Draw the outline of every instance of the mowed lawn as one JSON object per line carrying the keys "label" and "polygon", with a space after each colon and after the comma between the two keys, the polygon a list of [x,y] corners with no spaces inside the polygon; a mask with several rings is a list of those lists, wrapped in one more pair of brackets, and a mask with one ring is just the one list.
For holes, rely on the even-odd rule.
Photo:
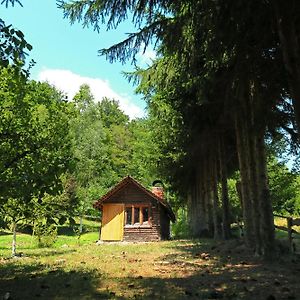
{"label": "mowed lawn", "polygon": [[11,235],[0,235],[0,299],[9,292],[10,299],[257,299],[300,299],[300,260],[295,256],[289,256],[285,251],[276,262],[271,264],[264,263],[246,250],[238,240],[215,243],[210,240],[184,240],[137,244],[131,243],[106,243],[98,245],[94,242],[98,239],[98,232],[91,232],[83,235],[79,243],[76,236],[60,235],[58,240],[52,248],[38,249],[30,235],[18,234],[18,251],[24,255],[17,258],[10,258]]}

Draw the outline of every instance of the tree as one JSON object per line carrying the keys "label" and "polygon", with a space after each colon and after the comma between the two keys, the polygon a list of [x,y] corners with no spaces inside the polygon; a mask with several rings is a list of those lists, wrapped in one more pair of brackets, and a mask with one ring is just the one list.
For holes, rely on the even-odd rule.
{"label": "tree", "polygon": [[69,143],[68,140],[68,118],[71,112],[69,106],[64,100],[63,96],[52,87],[45,83],[37,83],[33,81],[27,83],[20,79],[15,79],[11,69],[1,69],[1,75],[3,79],[0,91],[3,100],[1,103],[1,142],[0,146],[1,158],[1,167],[0,171],[1,187],[1,194],[2,198],[16,197],[28,192],[29,194],[42,192],[55,193],[60,186],[58,177],[66,168],[68,160]]}
{"label": "tree", "polygon": [[[131,121],[129,125],[129,132],[131,137],[130,142],[129,162],[127,162],[127,173],[130,174],[140,182],[147,186],[161,175],[159,171],[160,167],[160,158],[161,154],[159,146],[160,141],[163,136],[161,134],[154,130],[154,124],[150,117],[146,119],[136,119]],[[168,182],[164,182],[165,186]]]}
{"label": "tree", "polygon": [[80,227],[80,231],[82,231],[82,217],[83,215],[91,212],[93,201],[98,197],[97,193],[101,194],[101,179],[105,168],[106,154],[103,145],[105,135],[99,113],[96,108],[89,86],[83,85],[73,99],[77,109],[77,113],[71,121],[70,133],[72,148],[71,147],[73,165],[72,172],[77,184],[76,193],[81,203],[79,213],[81,217]]}
{"label": "tree", "polygon": [[101,119],[105,128],[111,128],[112,125],[121,126],[126,126],[129,122],[129,117],[120,109],[118,101],[104,97],[98,104],[97,108],[100,114]]}
{"label": "tree", "polygon": [[270,156],[268,163],[268,169],[270,184],[270,192],[274,209],[275,212],[286,215],[293,215],[297,214],[297,198],[299,195],[299,175],[293,173],[286,167],[284,163],[280,162],[274,156]]}
{"label": "tree", "polygon": [[38,83],[34,81],[27,82],[22,74],[16,74],[12,68],[1,68],[0,96],[2,100],[0,106],[1,113],[0,118],[0,199],[5,215],[11,210],[11,221],[16,225],[20,221],[28,218],[31,213],[30,204],[33,198],[42,199],[45,194],[56,195],[62,186],[60,177],[67,169],[70,156],[69,151],[70,145],[68,139],[69,118],[72,112],[71,108],[62,94],[46,83]]}

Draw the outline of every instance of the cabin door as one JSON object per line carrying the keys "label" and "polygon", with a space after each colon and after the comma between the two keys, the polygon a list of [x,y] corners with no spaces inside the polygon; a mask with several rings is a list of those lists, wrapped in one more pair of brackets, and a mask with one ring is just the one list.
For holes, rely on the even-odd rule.
{"label": "cabin door", "polygon": [[119,241],[123,240],[124,222],[124,205],[122,204],[103,204],[102,224],[101,235],[101,240],[112,241]]}

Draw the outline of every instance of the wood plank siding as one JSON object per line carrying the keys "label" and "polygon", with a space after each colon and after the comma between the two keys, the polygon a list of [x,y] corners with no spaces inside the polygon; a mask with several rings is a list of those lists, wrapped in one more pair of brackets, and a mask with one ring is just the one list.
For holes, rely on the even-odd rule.
{"label": "wood plank siding", "polygon": [[122,204],[105,204],[103,207],[102,229],[101,232],[101,240],[116,241],[122,240],[123,239],[124,227],[124,205]]}
{"label": "wood plank siding", "polygon": [[122,203],[126,204],[135,203],[151,203],[155,204],[158,202],[154,200],[154,199],[132,184],[127,184],[129,185],[125,187],[127,188],[122,189],[115,194],[108,200],[104,203]]}

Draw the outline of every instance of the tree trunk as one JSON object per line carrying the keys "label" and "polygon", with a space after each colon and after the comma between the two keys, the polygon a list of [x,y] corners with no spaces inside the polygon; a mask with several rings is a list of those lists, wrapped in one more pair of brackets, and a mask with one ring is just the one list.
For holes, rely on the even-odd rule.
{"label": "tree trunk", "polygon": [[80,218],[79,233],[79,237],[82,233],[83,229],[83,217],[81,214]]}
{"label": "tree trunk", "polygon": [[257,86],[254,81],[251,81],[249,89],[250,89],[250,96],[248,100],[249,122],[248,134],[249,140],[248,153],[249,157],[248,159],[249,165],[248,169],[250,178],[250,194],[252,201],[252,208],[253,224],[255,244],[255,255],[261,255],[262,243],[262,239],[260,230],[261,218],[261,214],[258,196],[259,192],[258,186],[259,186],[258,178],[257,173],[257,164],[259,160],[257,156],[259,155],[257,151],[256,142],[257,144],[257,134],[259,126],[263,126],[261,118],[258,118],[257,114],[261,115],[263,119],[263,114],[261,114],[261,110],[262,106],[260,102],[260,97],[258,97]]}
{"label": "tree trunk", "polygon": [[189,225],[191,232],[192,236],[198,238],[208,236],[207,212],[205,201],[204,182],[202,173],[204,168],[198,167],[193,176],[190,185],[188,196],[188,215]]}
{"label": "tree trunk", "polygon": [[241,177],[241,189],[243,205],[243,210],[244,232],[245,242],[248,247],[254,247],[255,245],[253,224],[252,211],[252,206],[249,186],[250,186],[248,170],[248,161],[247,149],[248,145],[247,140],[247,130],[245,130],[245,126],[244,119],[242,123],[242,118],[239,118],[238,114],[236,114],[235,125],[236,137],[239,166]]}
{"label": "tree trunk", "polygon": [[12,257],[15,257],[16,255],[16,244],[17,246],[16,241],[16,222],[13,222],[12,227],[13,236],[12,245]]}
{"label": "tree trunk", "polygon": [[253,225],[255,244],[255,251],[256,255],[261,255],[261,249],[262,245],[260,228],[261,218],[261,213],[259,203],[258,195],[259,191],[258,188],[257,167],[258,160],[259,160],[257,156],[258,154],[256,150],[256,139],[253,130],[249,135],[249,165],[250,187],[250,196],[252,200],[252,211]]}
{"label": "tree trunk", "polygon": [[211,159],[211,166],[212,170],[211,175],[212,198],[213,202],[213,213],[214,233],[214,239],[218,240],[219,239],[221,238],[220,226],[219,217],[219,203],[218,190],[217,165],[217,161],[214,156]]}
{"label": "tree trunk", "polygon": [[212,200],[210,190],[211,192],[210,172],[209,163],[209,159],[208,159],[203,162],[202,174],[203,188],[203,194],[204,204],[206,224],[205,228],[207,228],[206,235],[206,236],[213,237],[213,225]]}
{"label": "tree trunk", "polygon": [[208,224],[207,220],[208,218],[207,211],[205,203],[205,190],[203,176],[203,165],[202,168],[198,168],[197,176],[198,194],[198,204],[199,214],[197,220],[199,224],[198,225],[198,229],[199,237],[207,237],[209,229],[208,228]]}
{"label": "tree trunk", "polygon": [[187,195],[187,210],[188,226],[191,233],[191,236],[193,236],[193,211],[192,206],[193,208],[192,195],[192,188],[190,185]]}
{"label": "tree trunk", "polygon": [[300,134],[300,67],[300,45],[297,26],[299,15],[297,15],[297,11],[295,6],[298,5],[298,0],[289,1],[285,0],[274,0],[273,3],[275,11],[279,38],[281,46],[284,64],[286,69],[288,82],[295,112],[297,126],[298,138]]}
{"label": "tree trunk", "polygon": [[[243,211],[243,205],[244,207],[243,202],[241,186],[241,181],[237,181],[236,184],[236,189],[240,202],[242,213]],[[241,222],[239,215],[237,218],[237,223],[240,233],[240,237],[244,238],[244,229],[242,225],[241,227],[240,220]]]}
{"label": "tree trunk", "polygon": [[192,237],[196,237],[195,232],[196,225],[196,221],[195,202],[195,192],[194,177],[192,181],[190,184],[188,195],[188,207],[187,205],[188,211],[188,222],[191,234]]}
{"label": "tree trunk", "polygon": [[200,217],[199,212],[198,201],[197,196],[198,198],[197,191],[197,185],[196,178],[194,178],[192,190],[192,208],[191,206],[193,217],[193,224],[192,231],[193,237],[197,238],[199,234],[198,225],[198,220]]}
{"label": "tree trunk", "polygon": [[203,229],[203,220],[204,214],[203,210],[201,206],[201,201],[202,201],[201,197],[201,193],[200,180],[198,174],[198,170],[197,170],[195,178],[195,204],[193,209],[195,210],[195,236],[197,237],[201,237],[201,233]]}
{"label": "tree trunk", "polygon": [[261,215],[260,230],[262,238],[262,252],[266,259],[272,259],[274,256],[275,237],[274,220],[269,188],[268,184],[267,173],[266,155],[265,150],[264,133],[265,132],[261,131],[257,138],[256,148],[257,150],[257,171],[258,185],[259,193],[258,193]]}
{"label": "tree trunk", "polygon": [[222,207],[222,233],[223,239],[227,239],[231,237],[230,224],[229,203],[228,189],[227,180],[227,168],[225,159],[225,155],[224,142],[223,137],[219,138],[219,151],[220,173],[221,189]]}

